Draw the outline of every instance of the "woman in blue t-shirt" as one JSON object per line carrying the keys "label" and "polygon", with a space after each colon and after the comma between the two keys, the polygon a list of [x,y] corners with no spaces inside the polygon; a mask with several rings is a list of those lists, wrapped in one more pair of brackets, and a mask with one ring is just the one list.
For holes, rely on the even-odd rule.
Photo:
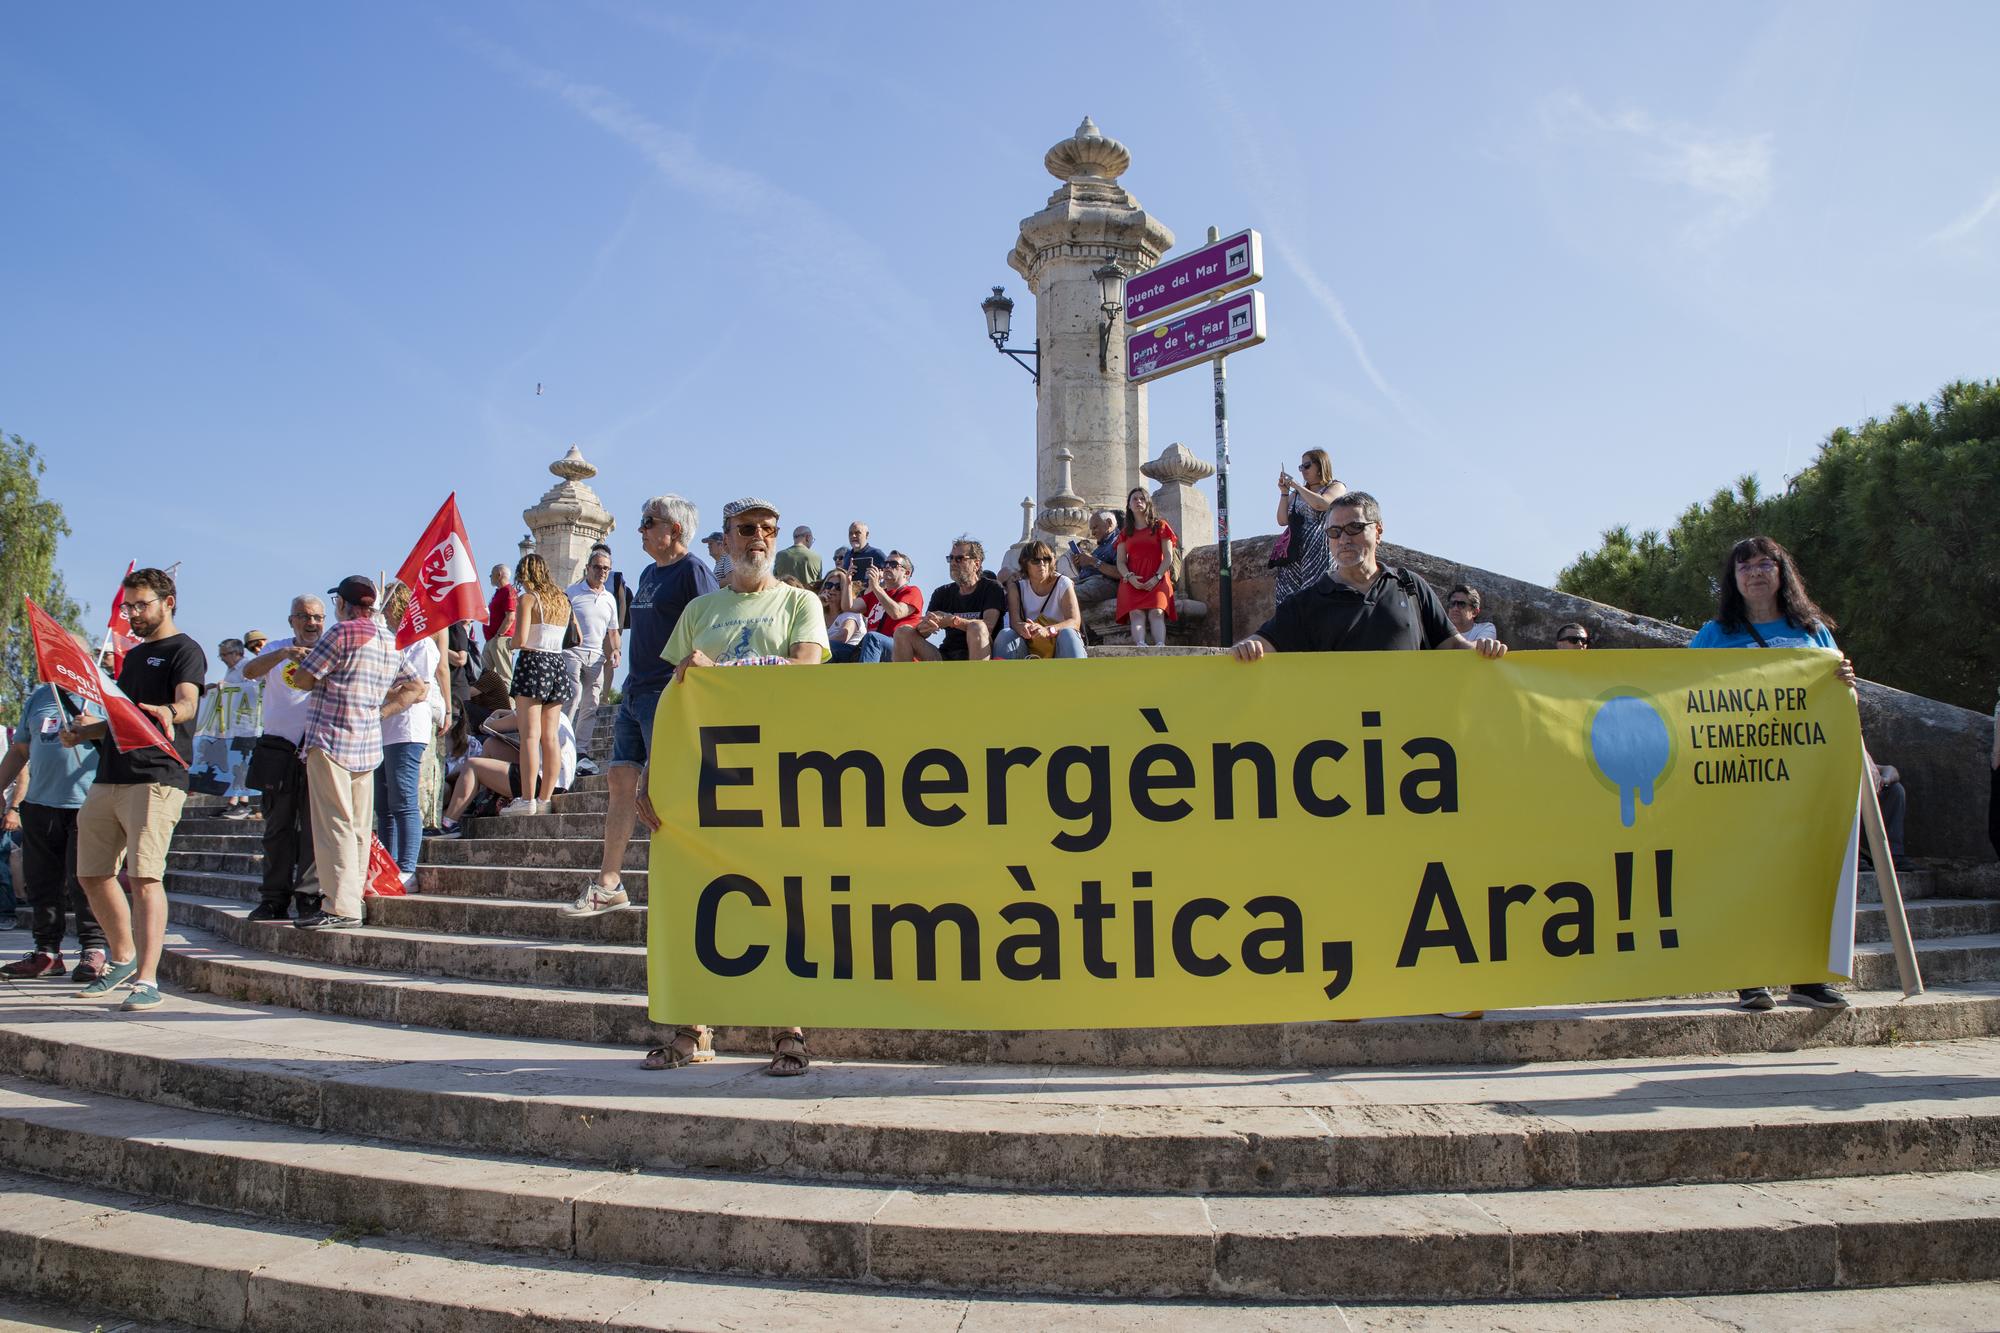
{"label": "woman in blue t-shirt", "polygon": [[[1689,646],[1694,648],[1811,647],[1839,650],[1831,632],[1836,624],[1811,599],[1791,553],[1773,539],[1760,535],[1738,541],[1726,558],[1718,578],[1720,593],[1716,617],[1705,623]],[[1790,999],[1816,1008],[1839,1009],[1848,1007],[1848,999],[1832,985],[1816,982],[1791,985]],[[1739,1008],[1757,1011],[1770,1010],[1775,1002],[1770,988],[1760,986],[1739,991]],[[1852,664],[1843,655],[1836,676],[1852,689],[1855,679]]]}

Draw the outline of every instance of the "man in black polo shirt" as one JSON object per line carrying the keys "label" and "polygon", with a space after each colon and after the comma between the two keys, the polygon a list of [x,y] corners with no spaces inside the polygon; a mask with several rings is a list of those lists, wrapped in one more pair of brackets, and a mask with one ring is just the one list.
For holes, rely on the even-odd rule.
{"label": "man in black polo shirt", "polygon": [[1471,649],[1488,658],[1504,657],[1506,646],[1495,639],[1467,640],[1454,629],[1440,597],[1419,574],[1382,565],[1377,557],[1383,529],[1378,501],[1367,492],[1349,491],[1333,501],[1324,523],[1333,553],[1333,571],[1285,602],[1257,632],[1232,646],[1235,658],[1250,663],[1270,652]]}

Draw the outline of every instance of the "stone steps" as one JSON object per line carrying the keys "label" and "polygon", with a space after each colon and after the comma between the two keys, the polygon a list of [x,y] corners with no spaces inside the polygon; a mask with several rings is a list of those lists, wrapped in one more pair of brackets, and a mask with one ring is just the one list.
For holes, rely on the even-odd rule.
{"label": "stone steps", "polygon": [[[1640,1057],[1660,1058],[2000,1035],[2000,985],[1975,984],[1941,988],[1909,1002],[1892,992],[1858,992],[1853,1010],[1838,1014],[1786,1006],[1762,1015],[1737,1012],[1726,997],[1497,1011],[1478,1023],[1423,1016],[1348,1024],[1303,1023],[1231,1027],[970,1033],[953,1031],[814,1029],[814,1049],[829,1057],[1004,1064],[1070,1063],[1125,1067],[1278,1068],[1417,1065],[1437,1061],[1478,1063]],[[645,1046],[657,1041],[642,996],[472,979],[414,976],[383,968],[315,962],[283,950],[292,939],[316,935],[276,924],[251,926],[242,907],[208,902],[200,910],[222,933],[186,926],[170,934],[163,976],[171,983],[234,998],[369,1019],[476,1032]],[[764,1029],[720,1028],[716,1040],[721,1050],[766,1050]]]}
{"label": "stone steps", "polygon": [[[182,897],[170,900],[171,919],[279,953],[333,964],[370,966],[406,972],[640,994],[646,990],[643,944],[582,943],[575,939],[515,938],[478,932],[448,935],[424,930],[402,931],[375,926],[332,932],[303,932],[265,922],[254,939],[240,932],[250,929],[246,908],[226,900]],[[1928,984],[2000,980],[2000,934],[1982,934],[1916,941],[1919,960]],[[1857,944],[1854,984],[1865,991],[1896,987],[1894,959],[1887,943]]]}
{"label": "stone steps", "polygon": [[[1990,1171],[2000,1164],[2000,1039],[1716,1058],[1698,1068],[1664,1068],[1649,1060],[1546,1063],[1529,1069],[1437,1065],[1404,1071],[1172,1071],[821,1061],[808,1084],[766,1079],[761,1058],[731,1058],[667,1075],[640,1070],[633,1048],[396,1029],[180,995],[142,1021],[71,1001],[61,983],[33,983],[0,1003],[7,1067],[78,1096],[128,1095],[164,1114],[246,1115],[300,1129],[357,1132],[423,1149],[473,1153],[532,1145],[535,1158],[610,1170],[727,1173],[733,1178],[849,1184],[1197,1196],[1315,1197],[1766,1182],[1916,1171]],[[8,1112],[0,1101],[0,1165],[52,1170],[40,1159],[4,1158]],[[225,1035],[261,1018],[256,1038]],[[192,1026],[218,1034],[190,1044]]]}
{"label": "stone steps", "polygon": [[[397,1083],[468,1072],[437,1060],[415,1063],[324,1051],[347,1075],[324,1080],[314,1107],[300,1049],[260,1043],[252,1051],[189,1052],[185,1027],[158,1010],[141,1024],[89,1014],[61,1026],[107,1029],[102,1048],[65,1049],[49,1063],[76,1076],[96,1061],[138,1101],[14,1080],[0,1087],[0,1164],[185,1203],[244,1210],[272,1223],[397,1233],[571,1259],[849,1283],[922,1284],[975,1293],[1307,1299],[1481,1299],[1751,1291],[2000,1276],[2000,1174],[1990,1170],[1921,1171],[1942,1141],[1921,1114],[1900,1119],[1887,1175],[1715,1183],[1332,1195],[1093,1193],[1046,1179],[1029,1189],[975,1189],[900,1183],[909,1163],[882,1161],[888,1179],[828,1183],[648,1167],[638,1173],[457,1150],[434,1142],[445,1123],[468,1124],[481,1140],[533,1143],[542,1157],[554,1125],[583,1117],[528,1090],[524,1076],[567,1089],[573,1079],[545,1047],[512,1051],[491,1040],[450,1039],[477,1049],[475,1108],[443,1116]],[[1847,1155],[1815,1151],[1814,1131],[1828,1112],[1811,1104],[1774,1116],[1781,1090],[1767,1084],[1748,1105],[1698,1108],[1733,1122],[1744,1148],[1713,1153],[1715,1164],[1750,1156],[1828,1168]],[[1951,1121],[1958,1080],[1994,1092],[1991,1043],[1927,1053],[1946,1080],[1907,1090],[1932,1096],[1938,1126]],[[1029,1129],[1010,1140],[970,1125],[960,1134],[975,1164],[1004,1151],[1024,1168],[1063,1161],[1063,1143]],[[1208,1136],[1217,1163],[1252,1153],[1284,1155],[1247,1126],[1273,1127],[1244,1111],[1206,1108],[1225,1128]],[[1686,1127],[1651,1158],[1604,1138],[1589,1156],[1613,1168],[1672,1166],[1688,1156]],[[1132,1168],[1180,1156],[1199,1139],[1132,1122]],[[809,1125],[822,1115],[789,1085],[764,1084],[745,1097]],[[1387,1123],[1375,1127],[1390,1151],[1380,1169],[1402,1184],[1424,1148]],[[626,1108],[582,1132],[658,1147],[663,1137]],[[413,1126],[431,1141],[413,1146],[325,1131],[320,1126]],[[276,1109],[317,1123],[270,1124],[185,1105],[201,1096],[236,1109]],[[1990,1127],[1963,1125],[1944,1157],[1993,1148]],[[349,1032],[348,1043],[394,1057],[387,1033]],[[1475,1135],[1456,1155],[1470,1163],[1496,1155]],[[886,1101],[919,1120],[920,1103],[907,1095]],[[1439,1140],[1464,1139],[1468,1125],[1433,1127]],[[1785,1119],[1799,1126],[1795,1152],[1781,1146]],[[815,1104],[842,1073],[836,1066],[807,1099]],[[186,1052],[141,1058],[148,1040]],[[1857,1135],[1856,1147],[1879,1147],[1880,1129]],[[883,1070],[855,1071],[879,1093]],[[1881,1101],[1880,1073],[1858,1095]]]}

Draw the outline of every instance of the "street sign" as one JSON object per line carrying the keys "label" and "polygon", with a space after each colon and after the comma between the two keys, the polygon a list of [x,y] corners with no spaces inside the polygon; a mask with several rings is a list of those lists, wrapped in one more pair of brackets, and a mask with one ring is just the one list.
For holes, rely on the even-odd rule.
{"label": "street sign", "polygon": [[1262,293],[1251,291],[1231,297],[1153,327],[1129,334],[1126,341],[1127,376],[1130,383],[1150,380],[1263,342],[1267,336]]}
{"label": "street sign", "polygon": [[1264,275],[1261,236],[1254,230],[1246,230],[1124,280],[1124,315],[1129,329],[1181,311],[1225,293],[1259,282]]}

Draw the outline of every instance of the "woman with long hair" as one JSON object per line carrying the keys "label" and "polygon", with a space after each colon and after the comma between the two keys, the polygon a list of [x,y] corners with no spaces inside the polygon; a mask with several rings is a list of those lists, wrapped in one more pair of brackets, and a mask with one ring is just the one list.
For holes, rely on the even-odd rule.
{"label": "woman with long hair", "polygon": [[1007,623],[994,638],[991,655],[994,660],[1020,660],[1030,657],[1084,658],[1087,654],[1081,634],[1082,621],[1072,579],[1056,572],[1054,552],[1047,542],[1032,540],[1021,549],[1017,561],[1020,575],[1007,590]]}
{"label": "woman with long hair", "polygon": [[558,720],[575,687],[563,649],[563,639],[573,613],[567,597],[555,583],[543,558],[532,552],[522,557],[516,576],[523,590],[516,614],[514,667],[511,690],[517,718],[520,753],[521,795],[501,810],[502,815],[549,813],[562,763]]}
{"label": "woman with long hair", "polygon": [[1290,533],[1287,563],[1275,567],[1275,605],[1279,605],[1328,574],[1332,567],[1332,553],[1323,525],[1333,500],[1348,491],[1344,484],[1333,476],[1328,451],[1316,448],[1305,451],[1299,461],[1300,477],[1296,480],[1281,467],[1278,483],[1279,495],[1276,520],[1283,531]]}
{"label": "woman with long hair", "polygon": [[[1719,596],[1716,617],[1705,623],[1689,646],[1695,648],[1806,648],[1839,649],[1831,632],[1836,622],[1814,603],[1792,555],[1777,541],[1761,535],[1741,539],[1731,548],[1718,573]],[[1850,1003],[1838,989],[1824,982],[1791,984],[1788,996],[1794,1001],[1814,1008],[1843,1009]],[[1773,1008],[1776,1001],[1769,987],[1759,986],[1739,990],[1739,1008],[1759,1012]],[[1851,689],[1855,679],[1852,664],[1843,655],[1837,674]]]}
{"label": "woman with long hair", "polygon": [[1135,647],[1165,646],[1165,621],[1176,618],[1171,572],[1173,551],[1179,540],[1170,525],[1158,516],[1143,485],[1130,490],[1117,544],[1117,567],[1120,581],[1115,619],[1130,626]]}

